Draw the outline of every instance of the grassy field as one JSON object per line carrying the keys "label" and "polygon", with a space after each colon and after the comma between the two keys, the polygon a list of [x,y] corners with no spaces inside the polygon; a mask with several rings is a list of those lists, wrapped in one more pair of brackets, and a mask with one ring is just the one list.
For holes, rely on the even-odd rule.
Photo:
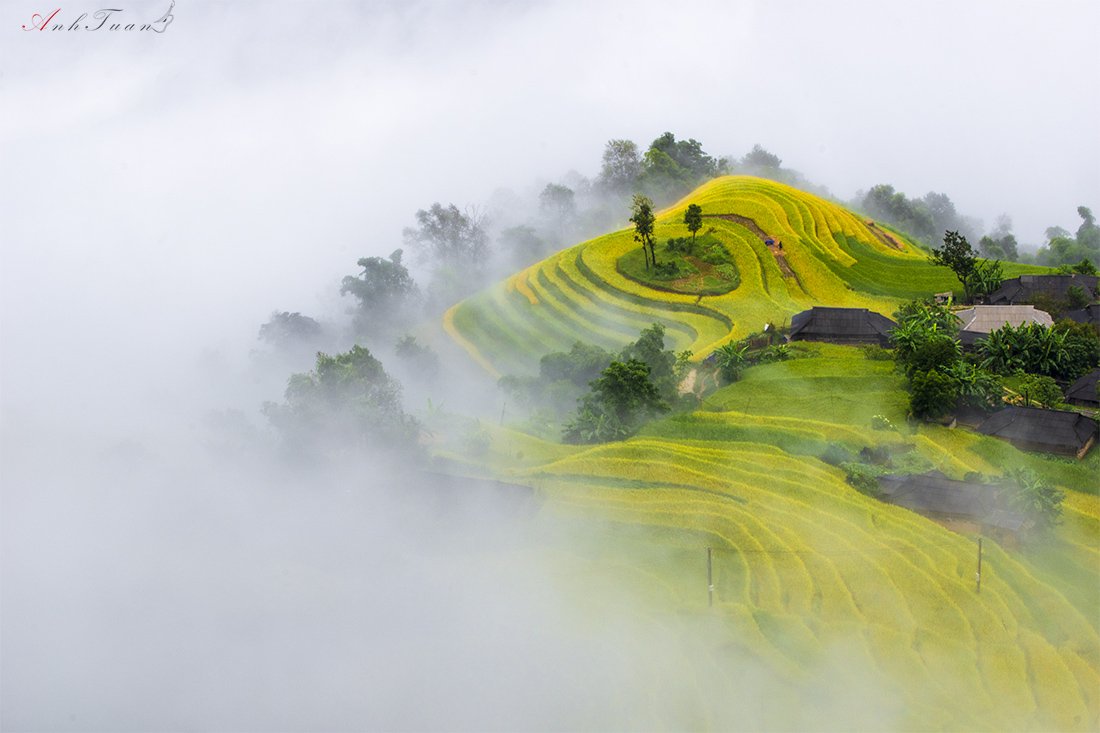
{"label": "grassy field", "polygon": [[[904,423],[905,395],[891,362],[868,360],[858,348],[813,344],[794,360],[749,368],[742,380],[715,393],[698,411],[654,423],[630,441],[593,447],[562,446],[495,428],[490,453],[475,460],[462,451],[439,451],[453,470],[494,475],[538,488],[546,515],[595,527],[604,542],[588,562],[610,564],[647,579],[650,600],[640,614],[686,613],[723,620],[730,643],[789,687],[791,704],[812,705],[796,696],[808,670],[820,668],[837,648],[843,648],[846,668],[875,680],[884,696],[904,702],[891,727],[908,730],[1094,730],[1100,723],[1100,513],[1097,452],[1084,463],[1034,457],[991,438],[931,425],[911,429]],[[959,479],[969,470],[995,474],[1012,465],[1031,465],[1070,491],[1064,522],[1046,542],[1008,549],[986,538],[982,593],[974,593],[975,541],[913,513],[864,496],[846,485],[842,471],[815,458],[829,443],[858,448],[888,445]],[[715,551],[716,607],[706,609],[704,547]],[[695,666],[723,668],[723,652],[718,648]],[[899,429],[870,430],[873,415],[886,415]]]}
{"label": "grassy field", "polygon": [[[579,529],[589,545],[555,544],[548,553],[568,556],[577,570],[567,585],[577,599],[589,597],[588,579],[614,573],[637,585],[633,613],[660,627],[671,618],[718,629],[719,642],[676,650],[677,661],[655,660],[642,671],[655,693],[684,684],[697,690],[691,717],[670,719],[633,709],[624,717],[634,728],[721,727],[720,700],[742,699],[754,683],[736,674],[739,668],[770,680],[750,728],[804,729],[821,727],[838,698],[851,709],[839,718],[867,730],[1098,730],[1100,714],[1100,450],[1081,462],[1020,452],[1007,443],[963,429],[906,423],[907,396],[893,362],[869,359],[860,348],[800,344],[792,360],[749,368],[740,381],[711,394],[697,410],[651,423],[631,440],[592,447],[559,445],[501,427],[486,426],[492,442],[481,456],[441,438],[435,456],[443,470],[498,478],[535,487],[542,501],[541,516]],[[616,350],[654,320],[666,325],[666,346],[703,357],[717,347],[816,304],[866,307],[888,315],[903,301],[959,287],[950,271],[927,264],[926,253],[908,239],[831,203],[781,184],[748,177],[725,177],[709,183],[658,215],[657,241],[687,235],[681,219],[689,202],[732,219],[706,218],[704,227],[728,252],[738,272],[738,287],[713,297],[660,290],[621,273],[624,258],[640,256],[630,230],[617,231],[562,251],[454,307],[445,317],[445,331],[491,374],[534,372],[540,355],[582,340]],[[1014,466],[1027,466],[1067,491],[1064,521],[1042,540],[1005,548],[986,538],[982,592],[974,592],[976,541],[909,511],[881,503],[850,488],[841,470],[819,460],[826,450],[855,452],[886,447],[914,470],[936,468],[957,479],[973,471],[995,476]],[[708,546],[714,551],[715,606],[707,607],[704,556]],[[868,692],[866,701],[825,684],[822,679]],[[782,257],[761,240],[761,232],[783,242]],[[877,716],[879,700],[895,701],[886,717]],[[894,429],[872,429],[875,416],[886,417]],[[1008,277],[1030,269],[1009,264]]]}

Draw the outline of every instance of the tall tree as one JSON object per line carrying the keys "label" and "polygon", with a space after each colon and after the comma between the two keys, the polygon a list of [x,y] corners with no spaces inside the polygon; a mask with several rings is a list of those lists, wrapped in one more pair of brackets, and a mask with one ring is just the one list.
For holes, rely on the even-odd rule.
{"label": "tall tree", "polygon": [[633,211],[630,221],[634,224],[635,230],[634,240],[641,243],[645,257],[647,270],[649,269],[651,261],[655,266],[654,239],[655,216],[653,210],[653,203],[648,197],[636,193],[633,198]]}
{"label": "tall tree", "polygon": [[607,142],[603,155],[601,170],[598,180],[600,186],[612,193],[619,194],[625,194],[631,191],[634,187],[641,171],[641,162],[637,146],[634,142],[624,139],[614,139]]}
{"label": "tall tree", "polygon": [[403,250],[397,249],[387,258],[378,257],[360,258],[357,263],[363,270],[358,276],[347,276],[343,278],[340,290],[342,295],[350,294],[360,302],[356,318],[356,327],[359,332],[366,335],[373,335],[394,331],[405,326],[412,309],[419,297],[419,291],[408,270],[402,263]]}
{"label": "tall tree", "polygon": [[453,203],[445,207],[435,202],[429,209],[416,211],[417,228],[405,228],[403,234],[406,245],[418,254],[421,261],[430,264],[433,277],[429,286],[429,303],[435,308],[445,307],[480,287],[484,281],[489,251],[489,240],[484,216],[475,208],[460,211]]}
{"label": "tall tree", "polygon": [[1001,270],[1000,262],[980,260],[966,238],[955,231],[946,231],[943,247],[932,251],[929,260],[932,264],[948,267],[953,271],[963,286],[968,299],[988,293],[1000,286]]}
{"label": "tall tree", "polygon": [[272,313],[271,317],[268,322],[262,325],[259,330],[258,338],[277,348],[293,348],[299,345],[309,346],[317,343],[324,335],[324,328],[314,319],[296,312],[276,312]]}
{"label": "tall tree", "polygon": [[692,242],[694,246],[697,231],[702,227],[702,210],[700,206],[696,204],[689,204],[685,213],[684,222],[688,229],[692,235]]}
{"label": "tall tree", "polygon": [[515,267],[524,267],[538,261],[543,257],[546,250],[546,244],[538,235],[532,227],[520,225],[502,230],[498,235],[497,244],[499,250],[505,253]]}
{"label": "tall tree", "polygon": [[308,454],[358,452],[378,449],[416,451],[420,424],[401,409],[401,385],[387,374],[383,366],[366,348],[357,345],[345,353],[332,356],[319,352],[313,372],[295,374],[289,379],[284,404],[266,403],[263,411],[291,449]]}
{"label": "tall tree", "polygon": [[780,168],[782,161],[778,156],[768,151],[758,144],[755,144],[752,150],[742,158],[741,163],[742,167],[754,171],[761,171],[766,170],[775,171]]}
{"label": "tall tree", "polygon": [[559,240],[563,239],[576,214],[575,194],[573,190],[563,185],[552,183],[548,183],[539,196],[540,208],[543,214],[553,219]]}
{"label": "tall tree", "polygon": [[563,433],[563,440],[570,443],[589,443],[623,439],[634,433],[645,417],[668,410],[668,405],[663,401],[657,388],[650,379],[650,367],[643,362],[635,359],[624,361],[613,361],[591,385],[591,392],[581,400],[576,417],[567,425]]}
{"label": "tall tree", "polygon": [[429,209],[416,211],[417,228],[406,228],[403,232],[405,242],[425,260],[436,266],[451,266],[467,271],[480,270],[488,253],[489,239],[482,216],[474,210],[460,211],[453,203],[445,207],[436,202]]}

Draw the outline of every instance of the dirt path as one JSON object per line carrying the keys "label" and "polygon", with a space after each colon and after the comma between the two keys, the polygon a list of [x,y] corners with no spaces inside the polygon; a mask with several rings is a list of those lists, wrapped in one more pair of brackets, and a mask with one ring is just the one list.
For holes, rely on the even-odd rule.
{"label": "dirt path", "polygon": [[697,369],[692,369],[681,382],[678,387],[678,395],[684,395],[693,392],[694,390],[697,372]]}
{"label": "dirt path", "polygon": [[874,221],[867,221],[866,224],[871,233],[884,244],[900,251],[904,250],[904,246],[900,243],[891,235],[877,226]]}
{"label": "dirt path", "polygon": [[735,222],[743,226],[758,236],[775,258],[778,266],[784,276],[797,280],[797,276],[791,268],[783,251],[775,244],[768,244],[769,239],[776,240],[764,232],[751,218],[733,213],[729,214],[702,214],[704,218],[711,217]]}

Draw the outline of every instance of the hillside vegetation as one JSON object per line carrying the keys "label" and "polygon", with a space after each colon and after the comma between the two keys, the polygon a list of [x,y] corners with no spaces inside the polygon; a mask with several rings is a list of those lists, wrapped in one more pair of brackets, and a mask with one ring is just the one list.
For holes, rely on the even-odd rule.
{"label": "hillside vegetation", "polygon": [[[703,207],[703,233],[719,241],[733,259],[737,287],[720,295],[695,295],[651,287],[624,275],[621,260],[639,249],[631,229],[623,229],[561,251],[452,308],[445,316],[445,329],[477,361],[494,374],[533,372],[541,354],[568,349],[577,339],[612,349],[621,347],[651,322],[663,322],[675,350],[691,349],[699,359],[721,344],[761,330],[767,324],[785,325],[795,313],[816,304],[866,307],[889,315],[901,301],[960,288],[950,270],[928,264],[925,251],[901,234],[874,224],[840,206],[781,183],[747,176],[723,176],[704,185],[658,215],[655,232],[657,241],[689,236],[682,217],[689,203]],[[1006,276],[1042,269],[1007,263]],[[783,247],[765,245],[765,238],[772,238]]]}

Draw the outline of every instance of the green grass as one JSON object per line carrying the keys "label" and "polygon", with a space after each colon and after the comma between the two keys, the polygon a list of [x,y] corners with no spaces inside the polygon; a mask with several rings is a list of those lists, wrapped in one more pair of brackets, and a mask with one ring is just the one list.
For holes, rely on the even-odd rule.
{"label": "green grass", "polygon": [[656,268],[647,265],[647,258],[640,246],[628,251],[618,259],[617,271],[626,278],[656,290],[693,295],[722,295],[736,288],[740,283],[740,275],[735,261],[722,241],[715,234],[704,234],[693,242],[686,238],[677,238],[678,245],[667,239],[655,247],[658,266],[671,265],[676,268],[676,275],[663,274]]}

